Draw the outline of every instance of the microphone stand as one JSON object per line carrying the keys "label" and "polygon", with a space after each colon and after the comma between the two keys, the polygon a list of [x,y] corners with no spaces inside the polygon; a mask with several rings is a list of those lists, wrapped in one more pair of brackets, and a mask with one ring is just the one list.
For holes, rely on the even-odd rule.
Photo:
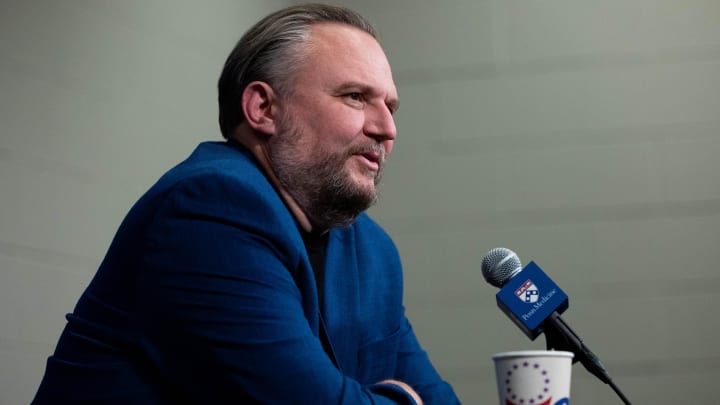
{"label": "microphone stand", "polygon": [[544,322],[544,333],[546,337],[548,351],[550,349],[574,352],[575,356],[572,363],[580,361],[587,370],[598,378],[603,382],[610,385],[613,390],[626,405],[632,405],[626,397],[612,380],[607,371],[599,359],[583,342],[578,336],[564,321],[557,312],[553,312],[549,318]]}

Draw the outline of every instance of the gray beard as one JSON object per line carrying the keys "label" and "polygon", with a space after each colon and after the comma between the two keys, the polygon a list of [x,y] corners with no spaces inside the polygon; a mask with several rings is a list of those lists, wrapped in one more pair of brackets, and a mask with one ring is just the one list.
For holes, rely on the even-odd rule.
{"label": "gray beard", "polygon": [[[352,182],[350,175],[346,170],[345,163],[357,150],[351,150],[344,154],[335,154],[325,153],[309,161],[298,160],[295,152],[300,146],[299,141],[302,134],[297,128],[281,131],[270,140],[269,149],[270,164],[281,185],[293,198],[309,218],[312,224],[323,229],[348,226],[363,212],[377,201],[376,189],[364,188]],[[380,181],[382,170],[382,163],[373,181],[376,186]],[[376,142],[372,147],[382,155],[384,160],[384,148]]]}

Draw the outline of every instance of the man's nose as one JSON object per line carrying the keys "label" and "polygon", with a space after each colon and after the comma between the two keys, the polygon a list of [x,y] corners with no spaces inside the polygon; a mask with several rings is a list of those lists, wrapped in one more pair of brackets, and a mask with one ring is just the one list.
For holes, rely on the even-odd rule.
{"label": "man's nose", "polygon": [[375,139],[379,142],[386,141],[391,141],[395,139],[397,135],[397,131],[392,113],[388,107],[384,105],[369,109],[366,110],[366,119],[364,131],[366,135]]}

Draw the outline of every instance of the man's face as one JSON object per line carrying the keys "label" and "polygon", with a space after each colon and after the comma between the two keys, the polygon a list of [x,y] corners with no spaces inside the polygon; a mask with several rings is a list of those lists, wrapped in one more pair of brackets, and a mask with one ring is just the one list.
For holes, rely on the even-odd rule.
{"label": "man's face", "polygon": [[366,33],[353,27],[339,24],[318,24],[312,27],[308,56],[293,79],[291,93],[282,98],[278,113],[278,133],[270,139],[269,150],[271,163],[282,184],[316,224],[324,227],[348,225],[361,212],[369,207],[377,198],[377,187],[385,161],[392,149],[396,131],[392,114],[397,107],[397,93],[386,57],[377,41]]}

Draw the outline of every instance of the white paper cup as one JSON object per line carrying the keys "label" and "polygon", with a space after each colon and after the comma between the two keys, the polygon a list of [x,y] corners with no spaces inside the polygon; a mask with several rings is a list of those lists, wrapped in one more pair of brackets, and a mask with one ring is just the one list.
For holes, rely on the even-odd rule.
{"label": "white paper cup", "polygon": [[573,352],[564,351],[514,351],[494,354],[492,358],[495,366],[500,405],[565,405],[569,404]]}

